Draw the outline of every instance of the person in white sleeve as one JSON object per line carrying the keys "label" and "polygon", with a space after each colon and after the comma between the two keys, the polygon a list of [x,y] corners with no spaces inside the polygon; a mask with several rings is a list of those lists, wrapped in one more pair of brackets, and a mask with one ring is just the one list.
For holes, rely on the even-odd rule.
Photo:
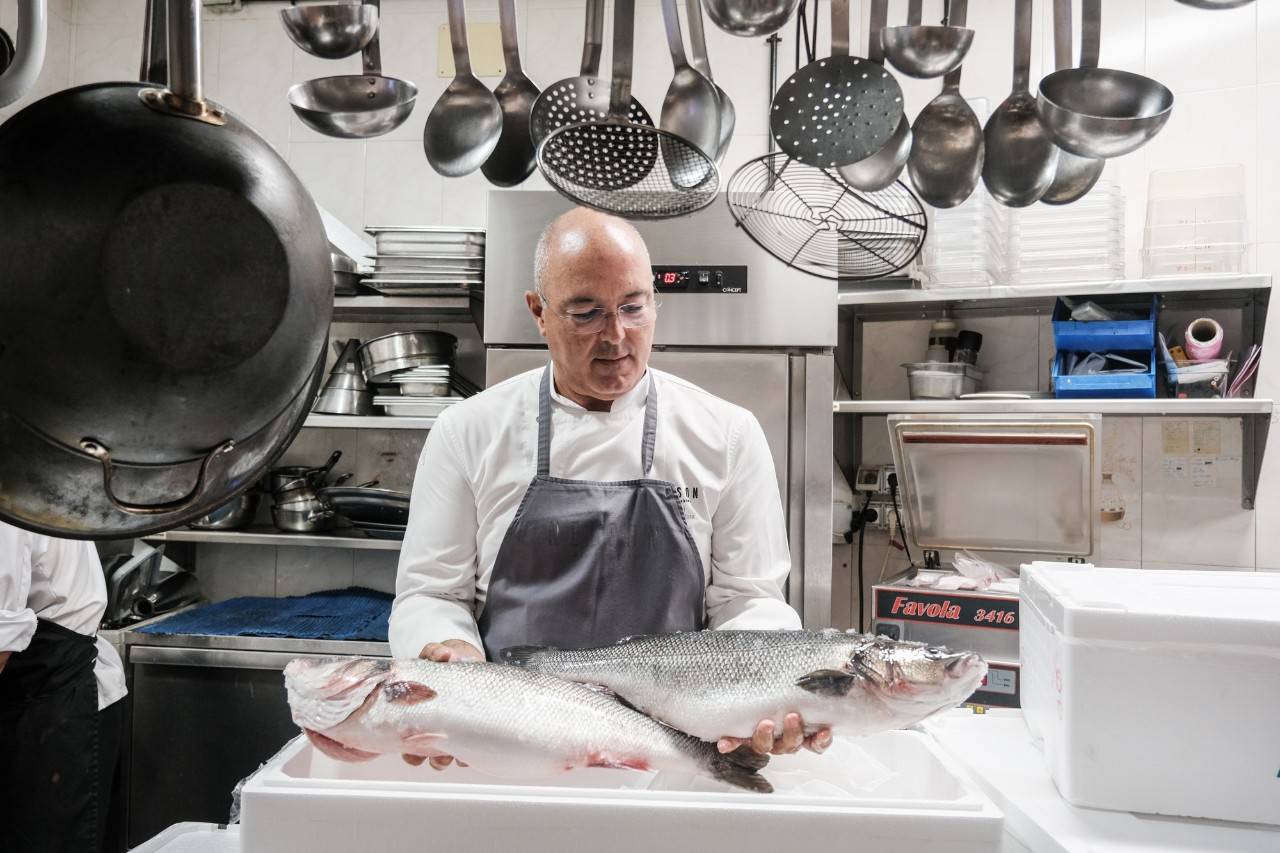
{"label": "person in white sleeve", "polygon": [[[503,382],[446,410],[430,432],[418,463],[390,624],[392,654],[440,661],[493,659],[506,647],[529,644],[576,648],[608,644],[630,635],[706,629],[796,629],[801,621],[783,597],[791,560],[774,466],[761,426],[751,413],[675,376],[647,366],[659,311],[648,250],[636,229],[621,219],[579,207],[548,225],[536,246],[534,288],[524,297],[549,350],[550,364]],[[821,752],[831,742],[828,729],[804,738],[801,716],[792,713],[777,733],[771,721],[762,722],[750,742],[759,751],[792,752],[804,745]],[[745,741],[724,737],[719,747],[727,752]],[[431,759],[438,769],[450,760]]]}
{"label": "person in white sleeve", "polygon": [[96,634],[107,603],[106,584],[97,552],[92,542],[65,540],[28,532],[0,522],[0,791],[0,850],[85,853],[102,849],[112,780],[119,750],[126,687],[123,666],[114,648]]}

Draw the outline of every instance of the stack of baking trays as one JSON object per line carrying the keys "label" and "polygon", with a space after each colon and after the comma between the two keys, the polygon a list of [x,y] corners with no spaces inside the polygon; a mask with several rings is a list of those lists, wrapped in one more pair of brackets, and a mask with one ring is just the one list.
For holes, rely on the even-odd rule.
{"label": "stack of baking trays", "polygon": [[485,231],[475,229],[440,227],[388,227],[376,226],[365,229],[375,238],[376,252],[372,260],[372,273],[360,283],[384,295],[399,296],[420,294],[426,291],[437,293],[442,290],[483,290]]}

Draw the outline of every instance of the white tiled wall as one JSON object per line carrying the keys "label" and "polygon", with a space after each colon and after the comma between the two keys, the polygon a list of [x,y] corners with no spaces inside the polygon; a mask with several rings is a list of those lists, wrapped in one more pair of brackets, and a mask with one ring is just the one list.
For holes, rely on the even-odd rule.
{"label": "white tiled wall", "polygon": [[[317,76],[358,71],[358,58],[327,63],[293,48],[276,19],[284,3],[254,2],[232,12],[205,12],[205,76],[208,93],[247,120],[286,156],[319,201],[357,231],[368,223],[484,225],[489,187],[478,174],[459,180],[442,179],[428,168],[420,146],[425,119],[447,81],[437,76],[436,32],[445,21],[444,0],[382,0],[384,73],[414,81],[421,90],[415,112],[398,131],[368,142],[331,140],[307,129],[291,113],[285,97],[290,84]],[[1168,0],[1119,0],[1104,4],[1101,63],[1153,76],[1171,88],[1178,100],[1163,134],[1139,152],[1108,164],[1106,174],[1121,184],[1128,200],[1126,244],[1129,275],[1138,276],[1147,179],[1151,170],[1241,162],[1248,176],[1251,237],[1258,242],[1256,270],[1280,273],[1280,160],[1273,154],[1280,121],[1280,1],[1262,0],[1235,10],[1207,12]],[[1211,497],[1173,498],[1153,478],[1156,420],[1122,428],[1140,464],[1140,486],[1145,496],[1140,534],[1104,534],[1105,550],[1121,560],[1164,561],[1280,569],[1280,525],[1266,523],[1280,508],[1280,450],[1273,448],[1265,461],[1256,513],[1238,509],[1238,484],[1225,475]],[[136,77],[141,34],[142,0],[52,0],[48,60],[32,99],[78,83]],[[767,149],[768,49],[763,39],[736,39],[708,26],[709,47],[717,81],[734,98],[738,116],[737,134],[724,166],[725,174]],[[525,70],[541,86],[578,72],[584,0],[529,0],[518,5]],[[1012,1],[979,0],[970,4],[969,23],[978,33],[960,85],[964,94],[998,103],[1011,87]],[[640,0],[637,11],[635,95],[657,112],[670,75],[657,0]],[[1052,62],[1049,0],[1036,3],[1032,75],[1035,80]],[[1009,364],[1044,348],[1043,335],[1029,327],[1007,337]],[[909,114],[913,115],[938,91],[938,81],[902,80]],[[1258,385],[1258,396],[1280,397],[1280,359],[1265,361]],[[853,52],[864,52],[869,0],[854,0]],[[496,0],[471,0],[467,14],[476,21],[496,21]],[[790,26],[778,51],[781,80],[792,71],[793,43]],[[0,26],[14,28],[14,4],[0,2]],[[891,0],[890,23],[904,21],[907,0]],[[1272,322],[1265,345],[1280,353],[1280,332]],[[937,19],[943,0],[927,0],[926,16]],[[818,51],[827,52],[829,25],[822,20]],[[536,174],[526,186],[546,186]]]}

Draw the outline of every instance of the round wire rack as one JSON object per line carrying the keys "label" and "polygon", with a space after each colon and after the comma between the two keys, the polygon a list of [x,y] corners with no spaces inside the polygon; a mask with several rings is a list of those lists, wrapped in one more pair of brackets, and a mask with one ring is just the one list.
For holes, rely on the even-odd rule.
{"label": "round wire rack", "polygon": [[575,202],[626,218],[655,219],[685,216],[711,204],[718,192],[721,180],[713,159],[682,137],[657,128],[612,116],[606,120],[569,125],[553,131],[538,148],[538,163],[547,181],[562,194]]}
{"label": "round wire rack", "polygon": [[865,280],[885,277],[906,267],[920,253],[927,231],[927,218],[920,199],[900,181],[874,193],[857,190],[846,183],[836,170],[805,165],[783,152],[774,152],[744,163],[729,179],[725,198],[736,222],[757,244],[787,265],[818,277],[839,280]]}

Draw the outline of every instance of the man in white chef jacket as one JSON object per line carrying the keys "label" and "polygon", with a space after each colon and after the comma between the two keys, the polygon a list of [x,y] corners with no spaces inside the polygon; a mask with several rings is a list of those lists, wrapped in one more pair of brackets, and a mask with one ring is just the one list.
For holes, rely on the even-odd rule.
{"label": "man in white chef jacket", "polygon": [[[620,219],[580,207],[561,216],[546,228],[535,251],[535,289],[526,293],[527,305],[550,350],[550,364],[508,380],[446,410],[430,433],[418,463],[389,631],[393,655],[445,661],[493,658],[505,647],[529,644],[574,647],[605,645],[635,634],[705,629],[797,629],[801,622],[782,594],[791,563],[775,470],[762,429],[752,414],[672,375],[647,367],[659,311],[648,251],[635,227]],[[759,751],[792,752],[804,745],[820,751],[831,742],[828,729],[806,738],[799,714],[791,714],[777,733],[771,720],[762,722],[750,742]],[[724,737],[719,748],[729,752],[744,741]]]}
{"label": "man in white chef jacket", "polygon": [[31,533],[0,522],[0,792],[0,850],[85,853],[102,849],[113,776],[119,749],[126,687],[122,664],[113,647],[96,633],[106,606],[106,585],[98,555],[92,542],[66,540]]}

